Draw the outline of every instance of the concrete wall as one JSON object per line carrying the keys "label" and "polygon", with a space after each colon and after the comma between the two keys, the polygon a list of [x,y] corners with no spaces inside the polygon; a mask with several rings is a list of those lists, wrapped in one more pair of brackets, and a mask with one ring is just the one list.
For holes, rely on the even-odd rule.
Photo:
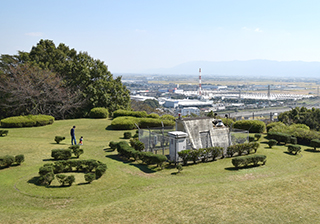
{"label": "concrete wall", "polygon": [[201,139],[201,133],[209,133],[210,139],[212,146],[219,146],[224,148],[224,154],[226,153],[226,149],[230,144],[229,132],[229,128],[225,127],[213,127],[213,123],[211,122],[215,119],[211,118],[182,118],[176,120],[176,130],[179,131],[186,132],[188,135],[191,143],[191,147],[196,149],[203,148],[207,147],[203,145]]}

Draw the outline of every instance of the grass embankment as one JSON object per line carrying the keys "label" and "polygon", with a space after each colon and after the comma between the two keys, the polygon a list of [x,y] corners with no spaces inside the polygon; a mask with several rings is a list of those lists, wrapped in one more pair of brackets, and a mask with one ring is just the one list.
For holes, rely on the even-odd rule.
{"label": "grass embankment", "polygon": [[[309,147],[303,147],[301,154],[294,156],[286,153],[286,146],[275,146],[271,149],[263,142],[258,150],[258,154],[267,154],[267,162],[264,166],[235,170],[232,166],[230,158],[217,161],[186,166],[180,174],[176,174],[177,170],[173,168],[155,172],[154,166],[146,167],[137,163],[126,162],[118,159],[116,152],[109,151],[108,145],[109,141],[120,141],[124,131],[117,131],[105,130],[112,121],[105,119],[80,119],[76,120],[57,121],[52,125],[43,127],[10,129],[7,137],[0,137],[1,149],[1,155],[9,154],[13,155],[20,154],[25,154],[25,161],[22,165],[0,170],[0,208],[1,212],[0,223],[284,223],[288,222],[311,223],[318,223],[320,219],[320,184],[320,154],[304,150]],[[84,136],[84,153],[79,159],[95,159],[107,164],[108,168],[105,174],[98,180],[94,181],[90,184],[83,184],[82,174],[76,177],[78,181],[73,186],[60,188],[57,183],[50,187],[37,186],[33,182],[41,165],[49,162],[52,148],[67,148],[70,144],[69,130],[76,124],[76,137]],[[58,145],[53,140],[55,135],[65,136],[66,140]],[[262,138],[261,142],[267,141]]]}

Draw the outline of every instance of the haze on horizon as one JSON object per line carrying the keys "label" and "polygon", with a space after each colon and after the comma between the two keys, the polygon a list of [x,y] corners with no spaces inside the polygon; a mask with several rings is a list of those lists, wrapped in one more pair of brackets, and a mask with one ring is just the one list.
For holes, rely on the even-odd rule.
{"label": "haze on horizon", "polygon": [[1,5],[0,12],[1,23],[0,28],[0,54],[15,54],[19,51],[28,51],[42,39],[48,39],[53,40],[55,44],[64,43],[71,48],[81,51],[86,51],[94,58],[104,61],[112,73],[136,73],[154,69],[169,68],[188,62],[199,61],[242,61],[260,59],[278,61],[320,61],[320,31],[319,27],[320,17],[318,10],[320,6],[320,2],[315,0],[273,0],[263,1],[249,0],[203,1],[182,1],[172,0],[154,1],[130,0],[104,1],[61,1],[42,1],[38,0],[24,1],[14,0],[8,1],[0,0]]}

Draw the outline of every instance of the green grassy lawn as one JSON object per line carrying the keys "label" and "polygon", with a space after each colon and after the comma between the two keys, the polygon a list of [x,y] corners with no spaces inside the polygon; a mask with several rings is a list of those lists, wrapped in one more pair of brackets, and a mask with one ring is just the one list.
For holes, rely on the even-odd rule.
{"label": "green grassy lawn", "polygon": [[[132,161],[123,161],[117,157],[117,153],[109,150],[108,145],[110,141],[122,141],[123,131],[113,131],[105,128],[110,125],[111,120],[103,119],[79,119],[73,120],[56,121],[51,125],[43,127],[10,129],[7,137],[0,137],[1,155],[9,155],[25,154],[25,161],[22,165],[0,170],[0,223],[289,223],[320,223],[320,153],[308,151],[308,147],[303,146],[301,153],[295,156],[286,153],[286,146],[275,146],[271,149],[265,144],[266,139],[262,138],[260,147],[257,153],[267,155],[267,164],[263,166],[236,170],[232,167],[231,158],[227,158],[213,162],[184,166],[182,172],[177,175],[177,169],[171,168],[160,170],[154,166],[148,167]],[[84,153],[79,159],[95,159],[107,164],[108,168],[105,174],[98,180],[94,181],[90,184],[84,184],[83,175],[76,173],[76,183],[70,187],[58,187],[58,182],[53,182],[51,187],[38,186],[34,184],[34,178],[38,176],[38,168],[50,160],[51,149],[60,148],[67,148],[70,144],[69,130],[75,124],[77,140],[84,135]],[[66,140],[57,145],[54,141],[54,135],[66,136]]]}

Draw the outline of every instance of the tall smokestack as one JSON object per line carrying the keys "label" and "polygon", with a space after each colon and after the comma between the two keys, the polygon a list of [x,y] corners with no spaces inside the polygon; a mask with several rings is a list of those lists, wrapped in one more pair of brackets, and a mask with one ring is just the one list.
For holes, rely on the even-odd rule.
{"label": "tall smokestack", "polygon": [[203,95],[202,94],[201,87],[201,68],[199,68],[199,96]]}

